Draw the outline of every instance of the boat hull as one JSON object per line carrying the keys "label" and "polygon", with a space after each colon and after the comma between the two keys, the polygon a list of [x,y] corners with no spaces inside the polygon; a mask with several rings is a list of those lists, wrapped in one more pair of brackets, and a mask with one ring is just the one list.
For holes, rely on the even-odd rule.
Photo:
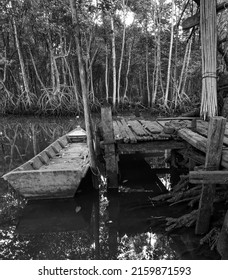
{"label": "boat hull", "polygon": [[24,197],[28,199],[33,199],[70,198],[74,196],[80,184],[80,183],[87,173],[89,166],[88,148],[86,142],[86,132],[80,128],[77,128],[66,135],[60,138],[47,147],[47,148],[30,160],[17,168],[4,175],[3,178],[10,183],[10,185]]}

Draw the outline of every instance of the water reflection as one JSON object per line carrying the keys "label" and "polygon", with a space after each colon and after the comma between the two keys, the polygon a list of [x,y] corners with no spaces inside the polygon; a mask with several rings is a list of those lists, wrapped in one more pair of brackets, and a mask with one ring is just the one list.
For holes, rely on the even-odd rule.
{"label": "water reflection", "polygon": [[[136,176],[127,180],[124,176],[129,174],[129,170],[122,174],[125,189],[129,189],[131,184],[135,183],[140,192],[107,192],[105,184],[101,187],[100,193],[92,190],[91,176],[86,177],[74,199],[69,200],[29,202],[25,205],[24,201],[0,180],[0,259],[128,259],[209,259],[217,257],[206,248],[204,252],[199,245],[199,240],[190,231],[177,234],[167,235],[164,228],[159,224],[159,217],[171,214],[169,209],[153,207],[150,201],[151,193],[151,184],[137,177],[138,173],[134,172]],[[60,136],[74,128],[77,124],[78,119],[67,119],[51,120],[34,118],[18,119],[12,119],[6,118],[1,120],[0,127],[0,144],[0,175],[18,166],[34,156]],[[152,174],[153,181],[157,182],[157,178]],[[155,218],[151,225],[151,216]],[[16,211],[23,208],[23,213]],[[139,168],[132,165],[135,170]]]}

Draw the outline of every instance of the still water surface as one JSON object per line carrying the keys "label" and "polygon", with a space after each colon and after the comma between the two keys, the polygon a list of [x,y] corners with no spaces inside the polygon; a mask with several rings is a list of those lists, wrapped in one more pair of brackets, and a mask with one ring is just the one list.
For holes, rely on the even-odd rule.
{"label": "still water surface", "polygon": [[[43,201],[25,201],[16,194],[0,179],[0,259],[108,259],[215,259],[219,256],[206,246],[199,245],[199,238],[195,237],[192,229],[167,235],[164,229],[157,224],[151,224],[151,216],[159,217],[169,215],[169,209],[153,208],[150,202],[151,193],[142,191],[128,192],[126,188],[122,187],[123,192],[115,193],[107,193],[105,184],[102,184],[99,193],[93,190],[90,175],[83,181],[79,191],[74,198],[65,200]],[[79,119],[70,118],[52,119],[27,117],[29,118],[0,118],[0,176],[20,165],[34,156],[59,137],[63,135],[83,122]],[[144,186],[142,180],[141,190]]]}

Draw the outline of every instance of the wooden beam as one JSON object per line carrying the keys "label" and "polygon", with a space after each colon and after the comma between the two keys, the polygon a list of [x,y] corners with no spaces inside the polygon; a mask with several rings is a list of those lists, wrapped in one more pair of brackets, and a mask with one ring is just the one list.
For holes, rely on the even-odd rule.
{"label": "wooden beam", "polygon": [[107,106],[101,108],[101,113],[102,125],[104,142],[105,150],[105,155],[106,171],[108,183],[108,188],[118,188],[118,166],[116,154],[114,135],[111,106]]}
{"label": "wooden beam", "polygon": [[178,150],[178,154],[179,153],[183,156],[188,158],[195,162],[196,162],[202,165],[203,164],[205,164],[205,155],[204,155],[190,146],[186,149],[182,150]]}
{"label": "wooden beam", "polygon": [[146,155],[151,154],[153,154],[154,151],[163,151],[169,149],[182,149],[186,148],[186,143],[181,141],[169,140],[156,140],[158,141],[146,142],[145,143],[129,144],[119,143],[117,147],[118,147],[118,153],[121,154],[128,154],[141,153]]}
{"label": "wooden beam", "polygon": [[[219,169],[220,164],[222,155],[222,150],[224,134],[225,131],[226,119],[222,117],[214,117],[210,119],[208,131],[208,137],[206,151],[205,169],[210,171]],[[203,183],[202,190],[199,205],[195,231],[196,234],[203,234],[207,232],[209,228],[211,215],[213,210],[213,204],[215,193],[215,184],[204,185]]]}
{"label": "wooden beam", "polygon": [[197,26],[195,25],[199,25],[200,21],[200,14],[199,12],[193,15],[194,16],[189,17],[183,21],[182,26],[183,30],[187,30],[191,28]]}
{"label": "wooden beam", "polygon": [[223,145],[223,141],[226,123],[226,119],[222,117],[214,117],[209,122],[207,146],[206,153],[206,157],[205,166],[206,170],[218,170],[220,166],[222,151]]}
{"label": "wooden beam", "polygon": [[198,134],[187,128],[182,128],[184,129],[180,129],[177,133],[177,135],[183,139],[191,145],[197,149],[205,153],[206,153],[207,139],[204,137]]}
{"label": "wooden beam", "polygon": [[[200,21],[200,14],[199,12],[194,15],[190,17],[183,21],[182,26],[183,29],[186,30],[191,28],[197,25],[199,25]],[[221,12],[222,11],[227,8],[228,8],[228,1],[224,1],[223,3],[218,4],[216,9],[217,13]]]}
{"label": "wooden beam", "polygon": [[164,118],[166,117],[162,118],[158,118],[155,120],[159,121],[174,120],[190,120],[199,119],[199,117],[194,117],[188,116],[190,117],[186,116],[182,116],[178,117],[168,117]]}
{"label": "wooden beam", "polygon": [[219,170],[213,171],[208,171],[202,170],[204,171],[193,171],[189,172],[189,179],[190,183],[195,184],[227,184],[228,186],[228,172],[227,170],[223,171]]}

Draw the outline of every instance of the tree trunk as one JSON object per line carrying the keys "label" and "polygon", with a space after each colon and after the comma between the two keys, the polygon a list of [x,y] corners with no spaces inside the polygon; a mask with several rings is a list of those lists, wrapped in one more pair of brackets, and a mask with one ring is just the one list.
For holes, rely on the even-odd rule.
{"label": "tree trunk", "polygon": [[17,28],[16,23],[14,18],[13,20],[13,24],[15,35],[15,40],[18,54],[21,70],[23,82],[25,91],[27,95],[28,97],[29,95],[29,86],[28,79],[26,73],[24,61],[21,50],[18,36]]}
{"label": "tree trunk", "polygon": [[126,10],[125,4],[125,0],[123,0],[122,5],[124,12],[124,24],[123,29],[122,44],[120,60],[118,74],[118,78],[117,93],[118,105],[120,102],[120,90],[121,78],[121,74],[123,58],[125,45],[126,26],[126,13],[125,8]]}
{"label": "tree trunk", "polygon": [[188,70],[190,59],[191,54],[192,44],[193,39],[191,38],[189,43],[189,47],[188,52],[186,64],[185,73],[184,77],[183,82],[182,88],[180,94],[180,99],[182,100],[184,95],[186,95],[185,92],[185,88],[188,74]]}
{"label": "tree trunk", "polygon": [[127,70],[125,80],[125,86],[124,95],[124,99],[128,98],[127,97],[128,85],[129,80],[128,82],[128,78],[130,70],[131,62],[132,50],[134,42],[134,38],[133,37],[131,44],[130,42],[129,50],[128,59]]}
{"label": "tree trunk", "polygon": [[33,56],[31,50],[29,46],[29,52],[33,66],[36,74],[36,76],[38,80],[39,81],[42,88],[46,93],[48,93],[46,88],[39,75],[37,69]]}
{"label": "tree trunk", "polygon": [[165,96],[164,105],[166,107],[168,106],[169,90],[170,81],[171,69],[172,53],[173,42],[174,32],[174,25],[173,21],[174,13],[174,0],[172,0],[172,5],[171,22],[171,37],[170,42],[169,59],[168,65],[167,80]]}
{"label": "tree trunk", "polygon": [[148,43],[148,39],[147,26],[147,22],[146,24],[146,78],[147,94],[147,106],[149,106],[150,108],[151,104],[151,95],[149,81],[149,58]]}
{"label": "tree trunk", "polygon": [[[155,19],[157,23],[157,36],[156,45],[155,66],[155,72],[154,89],[152,99],[152,105],[156,104],[155,103],[158,89],[159,78],[159,74],[161,71],[161,24],[161,12],[160,3],[159,5],[159,10],[156,9],[155,14]],[[160,81],[161,83],[162,84],[162,81]],[[162,87],[162,85],[160,86]]]}
{"label": "tree trunk", "polygon": [[95,170],[96,168],[96,161],[93,143],[93,136],[91,120],[90,115],[90,110],[88,101],[88,97],[85,71],[83,61],[82,50],[80,36],[80,27],[78,19],[77,11],[76,2],[75,0],[70,0],[70,3],[72,15],[72,20],[75,27],[75,37],[77,52],[78,62],[80,77],[82,92],[84,111],[85,122],[87,137],[87,142],[89,150],[90,156],[90,162],[91,168]]}
{"label": "tree trunk", "polygon": [[72,83],[74,90],[76,100],[77,104],[77,108],[78,112],[80,112],[79,99],[78,87],[77,83],[76,72],[75,64],[76,63],[72,62],[72,74],[71,72],[70,65],[69,67],[68,63],[66,59],[66,63],[69,73]]}
{"label": "tree trunk", "polygon": [[108,75],[109,64],[108,53],[108,44],[106,41],[105,46],[105,83],[106,95],[106,99],[107,103],[109,99],[109,90]]}
{"label": "tree trunk", "polygon": [[115,35],[114,20],[113,15],[110,16],[111,24],[112,40],[112,62],[113,78],[113,107],[115,110],[116,106],[116,96],[117,92],[116,75],[116,52],[115,39]]}

